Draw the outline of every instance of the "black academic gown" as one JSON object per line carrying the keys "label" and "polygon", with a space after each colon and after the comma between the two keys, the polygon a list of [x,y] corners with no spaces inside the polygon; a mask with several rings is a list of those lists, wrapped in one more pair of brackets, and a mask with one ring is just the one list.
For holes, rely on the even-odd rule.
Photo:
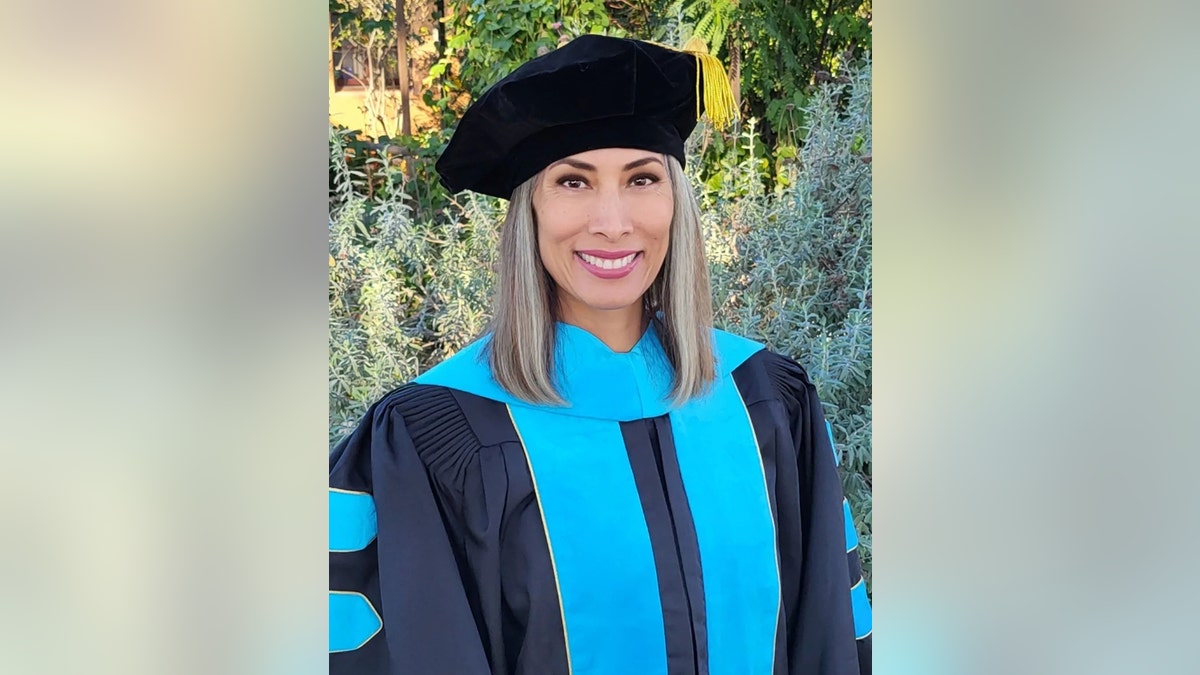
{"label": "black academic gown", "polygon": [[663,401],[671,377],[653,327],[629,354],[616,354],[579,328],[559,324],[559,388],[573,404],[568,410],[525,405],[497,387],[480,358],[481,341],[378,402],[330,458],[330,672],[449,675],[699,675],[864,675],[870,672],[871,617],[856,549],[858,541],[839,480],[832,440],[815,389],[800,366],[749,341],[716,330],[719,382],[705,399],[682,407]]}

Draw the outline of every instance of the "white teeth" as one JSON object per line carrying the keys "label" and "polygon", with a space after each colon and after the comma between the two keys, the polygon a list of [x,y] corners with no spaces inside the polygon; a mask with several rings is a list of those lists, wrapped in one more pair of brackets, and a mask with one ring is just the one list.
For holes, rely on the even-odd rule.
{"label": "white teeth", "polygon": [[618,269],[629,265],[637,255],[636,253],[624,257],[619,259],[607,259],[589,255],[584,253],[578,254],[587,262],[603,269]]}

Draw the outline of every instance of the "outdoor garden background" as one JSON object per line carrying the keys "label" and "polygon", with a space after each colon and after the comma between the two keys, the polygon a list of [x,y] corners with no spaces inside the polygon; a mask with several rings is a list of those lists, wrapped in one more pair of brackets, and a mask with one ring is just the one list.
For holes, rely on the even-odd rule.
{"label": "outdoor garden background", "polygon": [[[498,231],[506,201],[470,194],[449,195],[438,183],[433,164],[472,97],[525,61],[583,32],[635,37],[678,46],[698,35],[727,67],[741,114],[740,122],[722,134],[702,121],[688,143],[687,170],[698,190],[712,278],[716,326],[762,342],[802,363],[817,387],[833,430],[845,490],[855,515],[865,576],[871,588],[871,38],[871,0],[808,0],[786,3],[758,0],[695,0],[682,2],[507,0],[456,2],[449,0],[331,0],[329,207],[329,438],[331,446],[355,426],[369,404],[478,337],[486,326]],[[335,113],[334,96],[353,95],[355,114]]]}

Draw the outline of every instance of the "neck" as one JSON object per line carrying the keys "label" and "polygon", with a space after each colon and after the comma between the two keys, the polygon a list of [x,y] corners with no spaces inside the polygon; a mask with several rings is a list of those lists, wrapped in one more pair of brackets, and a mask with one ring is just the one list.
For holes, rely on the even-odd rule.
{"label": "neck", "polygon": [[599,339],[614,352],[623,353],[629,352],[639,341],[647,329],[648,319],[639,304],[625,308],[610,310],[590,310],[586,312],[577,312],[566,306],[560,308],[561,321],[582,329]]}

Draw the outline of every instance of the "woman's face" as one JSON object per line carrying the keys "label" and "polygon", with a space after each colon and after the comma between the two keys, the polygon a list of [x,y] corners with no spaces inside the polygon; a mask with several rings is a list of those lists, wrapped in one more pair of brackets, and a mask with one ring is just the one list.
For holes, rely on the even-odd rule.
{"label": "woman's face", "polygon": [[673,209],[673,197],[664,155],[642,150],[609,148],[589,151],[567,157],[548,166],[539,177],[533,192],[539,251],[544,266],[557,285],[561,316],[567,322],[600,318],[596,312],[622,311],[641,313],[643,295],[660,272],[667,252]]}

